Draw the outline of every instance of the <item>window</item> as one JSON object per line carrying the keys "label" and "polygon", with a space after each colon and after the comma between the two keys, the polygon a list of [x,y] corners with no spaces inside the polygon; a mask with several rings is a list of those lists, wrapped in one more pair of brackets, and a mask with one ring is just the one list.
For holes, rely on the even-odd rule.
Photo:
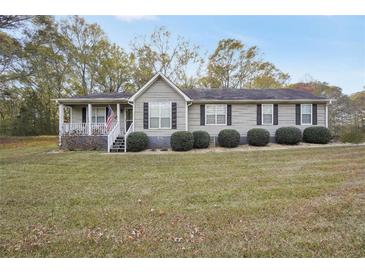
{"label": "window", "polygon": [[306,125],[311,125],[312,123],[312,105],[310,104],[302,104],[301,107],[301,124]]}
{"label": "window", "polygon": [[262,104],[262,124],[265,125],[272,125],[273,123],[273,104]]}
{"label": "window", "polygon": [[206,125],[226,125],[226,118],[227,106],[224,104],[207,104],[206,107]]}
{"label": "window", "polygon": [[150,119],[149,117],[150,123],[150,128],[156,129],[161,128],[171,128],[171,103],[169,102],[157,103],[153,102],[151,103],[150,104],[150,109],[149,114],[150,112]]}
{"label": "window", "polygon": [[106,108],[104,107],[95,107],[93,108],[92,109],[92,123],[105,123],[106,121]]}

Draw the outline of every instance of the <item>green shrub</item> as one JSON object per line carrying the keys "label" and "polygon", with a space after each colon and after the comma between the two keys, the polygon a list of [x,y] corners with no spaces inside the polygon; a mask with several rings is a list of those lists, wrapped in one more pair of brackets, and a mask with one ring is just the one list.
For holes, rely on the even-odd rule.
{"label": "green shrub", "polygon": [[194,144],[194,148],[199,148],[197,149],[204,148],[208,148],[210,143],[210,136],[208,132],[204,131],[195,131],[193,132]]}
{"label": "green shrub", "polygon": [[282,127],[278,129],[277,128],[275,135],[276,142],[280,144],[295,145],[299,143],[302,139],[302,134],[300,129],[295,127]]}
{"label": "green shrub", "polygon": [[148,139],[147,135],[143,132],[133,132],[129,134],[127,138],[127,150],[133,152],[138,152],[146,149],[148,145]]}
{"label": "green shrub", "polygon": [[306,128],[303,132],[303,141],[309,143],[323,144],[327,144],[331,139],[332,138],[330,130],[328,128],[320,126],[313,126]]}
{"label": "green shrub", "polygon": [[247,133],[247,141],[249,145],[258,146],[265,146],[269,143],[270,139],[270,134],[268,130],[261,128],[252,128],[254,129],[250,129]]}
{"label": "green shrub", "polygon": [[218,142],[220,146],[230,148],[236,147],[239,145],[240,141],[240,135],[238,131],[233,129],[223,129],[225,130],[221,130],[218,135]]}
{"label": "green shrub", "polygon": [[192,149],[194,144],[194,138],[192,133],[187,131],[177,131],[171,135],[171,146],[174,151],[188,151]]}
{"label": "green shrub", "polygon": [[350,126],[350,127],[341,128],[339,136],[340,137],[340,141],[344,143],[354,143],[356,144],[361,143],[365,141],[365,132],[363,131],[359,128],[354,126]]}

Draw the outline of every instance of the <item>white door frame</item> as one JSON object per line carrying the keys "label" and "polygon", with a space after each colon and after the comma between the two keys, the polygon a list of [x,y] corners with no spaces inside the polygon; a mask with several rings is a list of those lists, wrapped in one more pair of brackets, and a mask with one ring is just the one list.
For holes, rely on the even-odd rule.
{"label": "white door frame", "polygon": [[[123,108],[124,112],[124,128],[125,132],[123,133],[126,133],[127,129],[127,109],[129,109],[133,110],[133,107],[127,105]],[[133,119],[134,117],[132,117],[132,120],[128,120],[133,122]],[[134,114],[132,111],[132,115]]]}

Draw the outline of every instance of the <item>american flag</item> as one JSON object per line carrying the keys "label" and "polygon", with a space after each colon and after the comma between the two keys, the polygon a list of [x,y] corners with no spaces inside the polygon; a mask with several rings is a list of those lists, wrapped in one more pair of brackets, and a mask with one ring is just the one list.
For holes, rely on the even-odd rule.
{"label": "american flag", "polygon": [[111,105],[108,105],[107,118],[106,124],[107,128],[107,129],[109,132],[112,128],[113,121],[115,117],[115,115],[111,107],[109,106]]}

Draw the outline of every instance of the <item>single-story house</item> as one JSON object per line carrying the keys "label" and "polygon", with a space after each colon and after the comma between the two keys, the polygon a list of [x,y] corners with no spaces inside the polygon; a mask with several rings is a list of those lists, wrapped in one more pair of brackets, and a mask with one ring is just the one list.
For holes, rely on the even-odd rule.
{"label": "single-story house", "polygon": [[[328,126],[328,105],[331,100],[303,91],[285,88],[277,89],[232,89],[228,88],[206,89],[197,88],[189,89],[181,89],[162,74],[158,73],[136,93],[132,94],[123,92],[115,93],[92,94],[84,96],[76,96],[68,98],[61,98],[56,100],[59,105],[59,143],[61,148],[66,146],[67,138],[72,138],[75,146],[82,148],[85,143],[92,142],[99,149],[118,152],[126,151],[124,139],[132,132],[145,132],[149,139],[149,147],[154,148],[170,147],[170,135],[177,131],[190,131],[203,130],[209,133],[214,144],[219,132],[223,129],[235,129],[241,134],[241,144],[246,143],[247,131],[253,128],[264,128],[268,130],[273,142],[276,129],[285,126],[296,126],[302,130],[311,125]],[[64,110],[66,106],[69,110],[70,116],[68,123],[64,123]],[[115,118],[107,123],[108,113],[112,113]]]}

